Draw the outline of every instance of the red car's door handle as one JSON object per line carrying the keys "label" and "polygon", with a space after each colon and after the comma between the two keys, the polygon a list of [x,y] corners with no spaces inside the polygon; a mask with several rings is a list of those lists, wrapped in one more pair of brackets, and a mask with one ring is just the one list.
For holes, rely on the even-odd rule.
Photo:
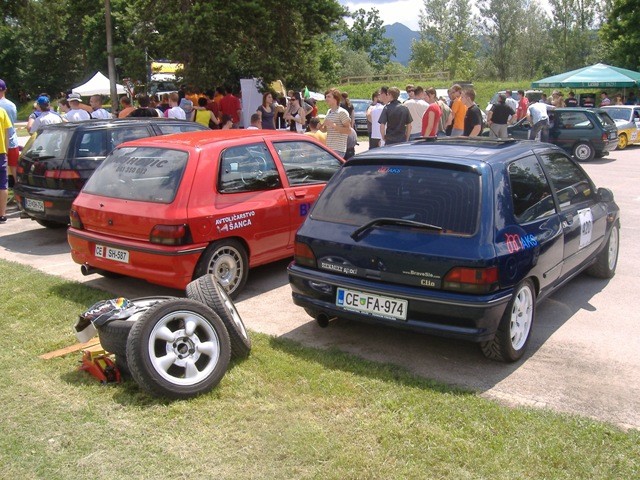
{"label": "red car's door handle", "polygon": [[294,190],[294,192],[293,192],[295,197],[300,198],[304,197],[307,195],[307,191],[306,189],[304,190]]}

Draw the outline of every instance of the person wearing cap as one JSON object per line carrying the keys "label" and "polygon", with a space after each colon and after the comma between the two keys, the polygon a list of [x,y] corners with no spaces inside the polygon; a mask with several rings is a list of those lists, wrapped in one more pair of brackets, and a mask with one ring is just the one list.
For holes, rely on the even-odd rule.
{"label": "person wearing cap", "polygon": [[7,113],[12,123],[12,130],[10,134],[7,155],[9,173],[15,181],[16,177],[16,171],[18,163],[19,153],[19,145],[17,133],[15,129],[15,126],[17,122],[17,110],[16,105],[5,96],[7,86],[4,80],[0,79],[0,108],[3,108]]}
{"label": "person wearing cap", "polygon": [[7,222],[6,209],[8,197],[8,181],[7,156],[9,137],[11,134],[13,129],[13,125],[9,116],[5,109],[0,108],[0,223]]}
{"label": "person wearing cap", "polygon": [[172,118],[177,119],[186,120],[186,115],[184,110],[178,106],[180,100],[179,96],[177,92],[172,92],[169,96],[169,103],[170,107],[165,113],[166,118]]}
{"label": "person wearing cap", "polygon": [[62,119],[60,115],[50,109],[50,100],[48,96],[41,95],[36,101],[40,109],[41,113],[35,120],[31,126],[29,132],[30,134],[37,133],[43,126],[48,125],[62,123]]}
{"label": "person wearing cap", "polygon": [[180,108],[184,111],[186,120],[191,121],[193,117],[193,101],[185,97],[185,98],[181,99],[179,105]]}
{"label": "person wearing cap", "polygon": [[67,98],[69,103],[70,109],[66,117],[69,122],[73,122],[80,121],[90,120],[90,117],[89,113],[80,107],[81,97],[78,93],[71,93]]}
{"label": "person wearing cap", "polygon": [[91,107],[93,111],[90,114],[91,118],[96,119],[111,119],[111,114],[105,109],[102,106],[103,103],[101,95],[92,95],[89,102]]}

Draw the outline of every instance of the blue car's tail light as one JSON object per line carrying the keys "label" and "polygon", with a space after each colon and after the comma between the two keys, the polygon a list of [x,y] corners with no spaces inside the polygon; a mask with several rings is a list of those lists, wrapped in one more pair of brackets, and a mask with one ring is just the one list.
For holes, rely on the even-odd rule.
{"label": "blue car's tail light", "polygon": [[453,291],[468,293],[474,293],[479,294],[488,293],[498,289],[498,268],[494,266],[493,267],[481,268],[456,267],[450,270],[444,278],[443,289]]}
{"label": "blue car's tail light", "polygon": [[294,253],[294,260],[296,264],[307,267],[316,268],[317,264],[315,256],[312,250],[307,244],[299,242],[295,242]]}

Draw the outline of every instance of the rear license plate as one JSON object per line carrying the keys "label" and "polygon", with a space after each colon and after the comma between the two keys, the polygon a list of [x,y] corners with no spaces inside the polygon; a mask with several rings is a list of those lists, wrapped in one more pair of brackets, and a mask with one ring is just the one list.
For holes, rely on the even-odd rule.
{"label": "rear license plate", "polygon": [[33,211],[41,212],[45,212],[44,202],[39,200],[29,199],[31,198],[26,198],[25,197],[24,202],[25,209]]}
{"label": "rear license plate", "polygon": [[108,247],[100,245],[95,245],[95,256],[98,257],[116,261],[123,263],[129,263],[129,252],[125,250]]}
{"label": "rear license plate", "polygon": [[406,320],[408,305],[408,301],[401,299],[371,294],[363,292],[339,288],[337,290],[336,305],[343,308],[368,314],[373,316],[398,320]]}

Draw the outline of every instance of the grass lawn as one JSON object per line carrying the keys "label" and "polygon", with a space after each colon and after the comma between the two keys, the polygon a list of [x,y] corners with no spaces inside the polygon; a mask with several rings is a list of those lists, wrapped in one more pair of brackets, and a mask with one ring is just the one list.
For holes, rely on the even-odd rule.
{"label": "grass lawn", "polygon": [[45,361],[37,356],[76,342],[71,328],[79,313],[109,294],[12,263],[0,260],[0,328],[4,333],[0,338],[0,477],[20,479],[220,478],[237,479],[357,479],[525,479],[640,479],[640,432],[624,432],[596,421],[527,408],[511,409],[466,392],[413,376],[401,368],[370,362],[333,350],[314,350],[292,342],[252,333],[254,348],[249,359],[233,364],[218,387],[212,393],[187,401],[165,401],[142,394],[133,381],[103,387],[85,372],[78,371],[80,353]]}

